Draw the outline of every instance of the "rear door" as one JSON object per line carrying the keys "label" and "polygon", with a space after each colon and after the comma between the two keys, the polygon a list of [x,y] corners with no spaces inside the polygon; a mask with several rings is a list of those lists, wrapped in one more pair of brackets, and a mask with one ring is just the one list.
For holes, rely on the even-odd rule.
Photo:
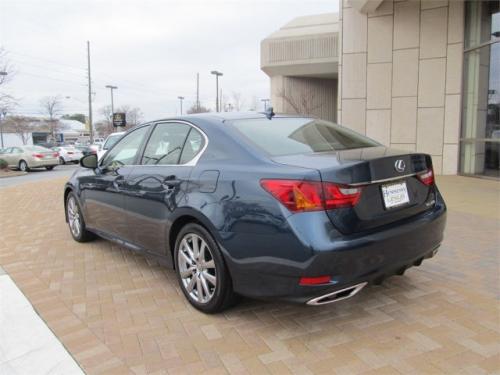
{"label": "rear door", "polygon": [[126,206],[128,225],[134,236],[134,242],[139,246],[150,251],[164,254],[168,248],[166,240],[176,209],[185,205],[189,179],[194,163],[193,161],[202,149],[205,143],[205,137],[201,132],[188,123],[178,121],[158,122],[154,128],[144,149],[140,164],[133,169],[128,177],[124,188],[126,192]]}

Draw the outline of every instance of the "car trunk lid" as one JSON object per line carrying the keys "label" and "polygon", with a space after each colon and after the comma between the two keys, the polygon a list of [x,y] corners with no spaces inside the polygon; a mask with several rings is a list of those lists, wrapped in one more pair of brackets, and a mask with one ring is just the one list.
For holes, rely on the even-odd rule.
{"label": "car trunk lid", "polygon": [[434,187],[423,183],[418,177],[427,171],[432,171],[432,162],[429,155],[418,153],[410,153],[383,147],[370,147],[333,152],[278,156],[272,158],[273,161],[283,164],[315,169],[319,171],[323,182],[361,188],[360,198],[354,206],[327,210],[328,215],[334,225],[342,232],[347,234],[372,229],[410,217],[426,210],[434,203]]}

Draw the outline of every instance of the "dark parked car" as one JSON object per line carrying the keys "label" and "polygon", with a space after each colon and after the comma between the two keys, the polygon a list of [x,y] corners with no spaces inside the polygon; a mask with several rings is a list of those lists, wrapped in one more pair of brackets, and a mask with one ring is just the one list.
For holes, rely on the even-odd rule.
{"label": "dark parked car", "polygon": [[317,305],[338,301],[353,296],[369,282],[378,283],[392,274],[403,274],[406,269],[435,255],[443,237],[446,206],[434,182],[431,157],[425,154],[396,151],[341,126],[311,118],[232,113],[195,115],[151,122],[128,131],[98,163],[95,154],[81,158],[81,167],[66,184],[64,195],[67,221],[74,239],[81,242],[90,240],[97,234],[134,250],[154,256],[175,268],[182,291],[193,306],[205,312],[217,312],[232,304],[236,295],[260,298],[281,299]]}

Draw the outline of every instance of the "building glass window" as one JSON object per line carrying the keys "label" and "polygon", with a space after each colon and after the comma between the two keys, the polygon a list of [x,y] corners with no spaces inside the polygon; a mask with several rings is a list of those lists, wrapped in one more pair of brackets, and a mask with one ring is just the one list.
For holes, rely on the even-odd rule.
{"label": "building glass window", "polygon": [[499,157],[500,151],[500,1],[467,1],[465,5],[465,38],[462,125],[460,144],[460,173],[496,177],[500,177]]}

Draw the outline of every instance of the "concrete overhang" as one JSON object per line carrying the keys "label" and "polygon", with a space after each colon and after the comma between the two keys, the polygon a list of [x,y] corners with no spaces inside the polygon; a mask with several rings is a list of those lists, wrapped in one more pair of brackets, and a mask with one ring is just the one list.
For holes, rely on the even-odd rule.
{"label": "concrete overhang", "polygon": [[360,12],[365,14],[369,14],[374,12],[380,5],[383,1],[384,0],[351,0],[351,5]]}
{"label": "concrete overhang", "polygon": [[293,20],[269,36],[261,42],[261,69],[268,75],[272,77],[277,75],[328,78],[336,78],[338,74],[339,36],[338,14],[333,13],[301,17]]}

